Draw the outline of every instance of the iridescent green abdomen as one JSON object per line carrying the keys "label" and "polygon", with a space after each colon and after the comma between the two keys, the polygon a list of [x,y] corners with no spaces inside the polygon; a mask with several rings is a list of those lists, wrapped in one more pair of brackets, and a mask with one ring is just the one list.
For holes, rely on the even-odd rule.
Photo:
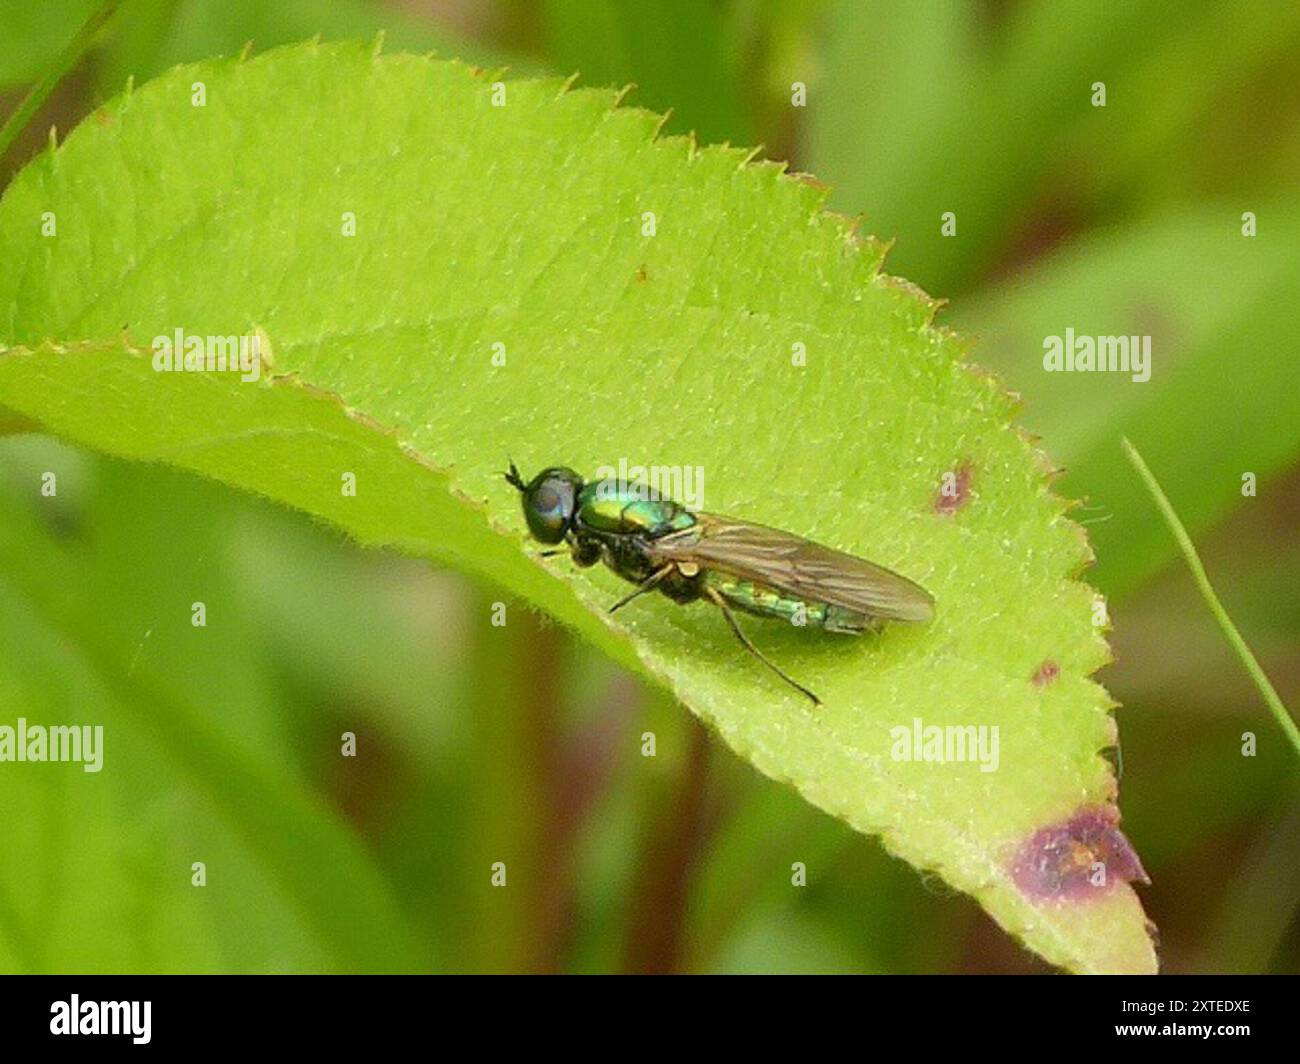
{"label": "iridescent green abdomen", "polygon": [[741,580],[722,571],[712,570],[704,574],[705,583],[714,589],[732,606],[754,615],[781,619],[791,623],[843,633],[860,633],[870,626],[869,619],[863,614],[834,605],[809,601],[783,593],[772,587],[748,580]]}
{"label": "iridescent green abdomen", "polygon": [[690,512],[672,500],[647,498],[645,489],[610,479],[585,485],[579,494],[576,519],[579,527],[596,532],[620,535],[640,535],[651,538],[692,527],[697,521]]}

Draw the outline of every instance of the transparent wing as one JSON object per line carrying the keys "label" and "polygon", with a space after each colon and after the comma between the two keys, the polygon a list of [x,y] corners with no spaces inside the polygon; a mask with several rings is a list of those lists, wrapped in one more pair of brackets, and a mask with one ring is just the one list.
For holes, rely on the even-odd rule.
{"label": "transparent wing", "polygon": [[925,621],[933,617],[934,599],[922,587],[891,570],[780,530],[717,515],[699,514],[697,526],[652,540],[647,547],[655,560],[693,563],[770,586],[811,602],[827,603],[883,619]]}

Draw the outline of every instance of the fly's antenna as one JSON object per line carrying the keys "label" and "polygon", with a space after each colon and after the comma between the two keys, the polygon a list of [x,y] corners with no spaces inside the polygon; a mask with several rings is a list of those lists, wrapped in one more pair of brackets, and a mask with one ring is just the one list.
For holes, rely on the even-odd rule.
{"label": "fly's antenna", "polygon": [[526,485],[513,461],[508,459],[509,465],[509,470],[503,474],[504,478],[513,486],[522,492],[526,490]]}

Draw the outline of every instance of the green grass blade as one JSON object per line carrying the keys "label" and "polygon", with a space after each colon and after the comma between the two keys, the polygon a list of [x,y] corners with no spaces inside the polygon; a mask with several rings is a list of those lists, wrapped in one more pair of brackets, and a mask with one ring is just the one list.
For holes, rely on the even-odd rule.
{"label": "green grass blade", "polygon": [[47,71],[35,84],[0,128],[0,159],[4,156],[15,139],[62,79],[78,62],[91,46],[100,30],[115,13],[123,0],[105,0],[86,20],[76,34],[56,57]]}
{"label": "green grass blade", "polygon": [[1127,456],[1151,494],[1184,556],[1196,584],[1218,624],[1289,741],[1300,756],[1300,730],[1214,590],[1193,543],[1172,505],[1138,451],[1126,437],[1122,443]]}

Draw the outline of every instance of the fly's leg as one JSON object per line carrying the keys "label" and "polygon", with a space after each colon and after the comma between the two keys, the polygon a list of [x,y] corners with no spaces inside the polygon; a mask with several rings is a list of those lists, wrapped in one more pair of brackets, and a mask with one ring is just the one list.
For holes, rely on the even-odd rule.
{"label": "fly's leg", "polygon": [[600,558],[600,550],[597,544],[581,539],[573,539],[568,546],[541,551],[538,556],[544,558],[564,554],[569,554],[574,562],[581,567],[587,567],[593,565]]}
{"label": "fly's leg", "polygon": [[657,570],[639,584],[634,590],[617,601],[609,608],[608,612],[613,613],[640,595],[652,590],[673,572],[675,565],[670,563]]}
{"label": "fly's leg", "polygon": [[797,682],[761,652],[746,635],[740,627],[731,609],[715,588],[705,586],[704,595],[719,608],[730,627],[744,648],[788,684],[810,699],[816,705],[821,706],[821,700],[810,690]]}

